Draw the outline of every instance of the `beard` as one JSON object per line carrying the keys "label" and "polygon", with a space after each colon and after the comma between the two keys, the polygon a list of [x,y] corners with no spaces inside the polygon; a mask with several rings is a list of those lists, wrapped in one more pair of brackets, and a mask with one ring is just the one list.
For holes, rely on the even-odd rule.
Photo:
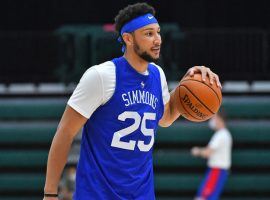
{"label": "beard", "polygon": [[156,62],[160,59],[158,58],[154,58],[149,54],[145,51],[139,54],[138,55],[138,56],[148,62]]}
{"label": "beard", "polygon": [[134,48],[133,46],[134,51],[139,57],[148,62],[156,62],[160,59],[159,58],[155,58],[150,55],[150,54],[145,51],[142,51],[137,42],[136,41],[135,39],[134,42]]}

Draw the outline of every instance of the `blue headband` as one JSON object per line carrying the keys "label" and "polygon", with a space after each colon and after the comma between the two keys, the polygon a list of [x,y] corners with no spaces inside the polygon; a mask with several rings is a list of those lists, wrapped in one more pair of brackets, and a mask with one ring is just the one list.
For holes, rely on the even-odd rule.
{"label": "blue headband", "polygon": [[[143,15],[136,18],[128,22],[122,27],[121,31],[121,35],[122,37],[123,33],[129,33],[134,31],[140,28],[150,24],[157,23],[159,23],[158,22],[154,16],[152,14],[148,13],[148,14]],[[123,45],[122,50],[123,53],[125,50],[125,45]],[[118,41],[122,42],[121,37],[120,38],[119,36]]]}

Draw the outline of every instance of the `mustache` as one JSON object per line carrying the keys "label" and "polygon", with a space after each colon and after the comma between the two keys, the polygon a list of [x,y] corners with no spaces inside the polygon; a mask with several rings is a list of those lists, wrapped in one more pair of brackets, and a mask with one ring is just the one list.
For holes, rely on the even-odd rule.
{"label": "mustache", "polygon": [[156,48],[161,48],[161,45],[156,45],[151,48],[151,49]]}

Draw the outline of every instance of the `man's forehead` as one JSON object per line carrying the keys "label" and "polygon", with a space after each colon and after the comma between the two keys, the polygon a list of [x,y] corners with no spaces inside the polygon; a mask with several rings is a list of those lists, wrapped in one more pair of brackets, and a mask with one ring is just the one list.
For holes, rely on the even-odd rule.
{"label": "man's forehead", "polygon": [[156,30],[160,29],[160,27],[158,23],[155,23],[147,25],[143,27],[142,27],[139,29],[137,29],[143,31],[146,30]]}

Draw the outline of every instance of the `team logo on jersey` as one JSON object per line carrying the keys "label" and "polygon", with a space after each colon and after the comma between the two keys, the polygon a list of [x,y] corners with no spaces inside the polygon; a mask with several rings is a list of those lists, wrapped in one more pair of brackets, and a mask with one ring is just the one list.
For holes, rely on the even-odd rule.
{"label": "team logo on jersey", "polygon": [[141,88],[144,88],[145,84],[142,80],[141,84]]}

